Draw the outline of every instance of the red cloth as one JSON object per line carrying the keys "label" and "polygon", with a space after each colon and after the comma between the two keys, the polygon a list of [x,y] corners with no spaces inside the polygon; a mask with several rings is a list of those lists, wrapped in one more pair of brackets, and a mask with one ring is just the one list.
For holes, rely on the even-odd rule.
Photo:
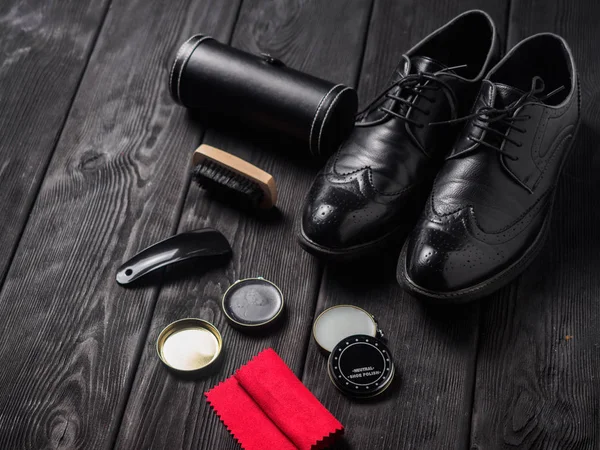
{"label": "red cloth", "polygon": [[316,398],[300,381],[274,350],[268,349],[263,351],[229,378],[206,393],[207,400],[233,436],[245,450],[306,450],[323,449],[332,443],[343,431],[343,426]]}

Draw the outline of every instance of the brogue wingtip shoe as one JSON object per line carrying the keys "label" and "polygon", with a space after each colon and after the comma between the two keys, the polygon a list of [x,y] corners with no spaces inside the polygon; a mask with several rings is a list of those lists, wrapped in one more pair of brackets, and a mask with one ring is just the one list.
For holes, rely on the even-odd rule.
{"label": "brogue wingtip shoe", "polygon": [[411,293],[428,301],[449,303],[471,301],[489,294],[510,282],[530,264],[541,249],[548,233],[557,182],[577,130],[580,112],[579,87],[572,53],[563,38],[550,33],[542,33],[522,41],[492,70],[483,84],[473,113],[464,118],[468,121],[462,134],[435,180],[428,205],[412,234],[405,244],[398,265],[397,274],[399,283]]}
{"label": "brogue wingtip shoe", "polygon": [[426,200],[433,180],[452,144],[460,131],[460,127],[452,124],[433,126],[434,122],[443,122],[466,113],[470,110],[484,75],[499,56],[499,47],[495,25],[485,12],[473,10],[462,14],[424,39],[405,54],[392,76],[390,84],[358,115],[354,130],[313,183],[306,200],[298,232],[299,243],[307,250],[320,256],[354,258],[374,251],[404,238],[415,222]]}

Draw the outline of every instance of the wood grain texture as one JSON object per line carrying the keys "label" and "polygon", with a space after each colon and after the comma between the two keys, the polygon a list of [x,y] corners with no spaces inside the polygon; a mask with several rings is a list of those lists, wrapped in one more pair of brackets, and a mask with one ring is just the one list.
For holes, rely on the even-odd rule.
{"label": "wood grain texture", "polygon": [[583,450],[600,448],[600,386],[597,379],[600,368],[600,255],[599,212],[597,207],[600,190],[599,106],[597,100],[600,95],[597,79],[600,75],[600,62],[597,57],[597,44],[600,39],[600,30],[597,25],[600,9],[597,2],[513,0],[510,17],[509,46],[536,32],[552,31],[563,35],[571,45],[580,72],[582,99],[582,124],[558,188],[550,237],[542,253],[512,286],[509,294],[482,304],[482,321],[473,417],[472,449],[506,449]]}
{"label": "wood grain texture", "polygon": [[[294,222],[306,191],[317,170],[306,162],[308,152],[271,136],[237,132],[230,127],[226,130],[212,129],[207,132],[204,142],[238,155],[274,175],[279,189],[278,211],[270,217],[254,217],[214,201],[194,184],[190,188],[179,227],[180,231],[209,226],[219,229],[226,235],[233,247],[233,258],[227,267],[182,276],[181,267],[168,273],[160,295],[125,415],[116,447],[122,449],[142,448],[235,449],[240,448],[205,401],[203,393],[228,376],[262,349],[272,346],[297,374],[301,373],[320,276],[320,267],[317,261],[301,250],[295,241]],[[313,1],[244,1],[233,37],[233,45],[246,50],[266,52],[280,58],[289,66],[342,83],[354,84],[363,46],[371,3],[363,0],[333,2]],[[218,373],[194,383],[183,381],[168,373],[156,356],[155,341],[159,332],[167,323],[185,316],[205,318],[215,324],[223,335],[225,354],[223,364]],[[261,275],[280,286],[286,299],[286,319],[272,334],[253,336],[237,331],[228,325],[220,309],[220,299],[227,287],[236,279]]]}
{"label": "wood grain texture", "polygon": [[5,275],[58,138],[103,19],[109,0],[93,1],[64,1],[58,2],[9,0],[0,3],[0,114],[0,208],[2,212],[2,232],[0,236],[0,286]]}
{"label": "wood grain texture", "polygon": [[[0,294],[0,449],[160,449],[165,448],[233,450],[239,448],[205,402],[203,393],[265,347],[274,347],[314,393],[348,428],[337,449],[587,450],[600,448],[600,330],[600,237],[597,231],[600,163],[597,48],[600,5],[591,1],[511,0],[512,4],[487,0],[317,0],[263,1],[243,0],[114,0],[104,22],[108,1],[7,2],[0,4],[0,171],[2,227],[0,238],[0,280],[6,275]],[[390,248],[379,263],[364,261],[351,267],[324,266],[297,247],[292,228],[316,169],[294,144],[271,136],[219,127],[208,129],[169,98],[166,80],[168,62],[179,43],[198,31],[247,50],[269,52],[289,65],[329,79],[357,85],[363,105],[384,85],[404,50],[457,14],[471,8],[486,9],[496,21],[501,35],[508,28],[509,46],[538,31],[556,31],[570,40],[580,70],[584,122],[559,187],[551,237],[542,254],[518,281],[478,304],[457,308],[427,308],[401,291],[393,276],[397,251]],[[315,313],[335,304],[357,304],[377,316],[396,361],[397,378],[385,396],[365,402],[352,401],[337,392],[326,375],[326,360],[309,336]],[[246,159],[276,176],[280,193],[279,213],[252,217],[214,200],[188,181],[189,158],[201,139]],[[176,232],[212,225],[224,232],[234,247],[234,260],[221,267],[205,267],[196,262],[177,266],[130,289],[117,286],[114,280],[117,266],[137,251]],[[155,341],[160,330],[170,321],[191,315],[212,321],[222,331],[225,343],[224,363],[217,373],[194,383],[168,374],[155,355]],[[246,335],[227,325],[219,307],[220,296],[235,279],[261,275],[280,285],[287,299],[287,317],[270,335]]]}
{"label": "wood grain texture", "polygon": [[[0,448],[19,450],[49,448],[108,449],[113,445],[158,291],[152,286],[128,291],[115,283],[116,268],[136,251],[174,232],[178,220],[182,199],[187,188],[189,157],[198,140],[200,131],[184,119],[185,112],[168,97],[166,64],[176,46],[200,26],[222,38],[231,30],[237,11],[238,1],[113,1],[95,48],[0,295],[0,313],[3,338],[0,343]],[[44,113],[45,120],[54,121],[52,108]],[[29,93],[19,93],[25,102]]]}
{"label": "wood grain texture", "polygon": [[[401,290],[396,281],[394,273],[399,250],[391,247],[386,253],[379,256],[380,262],[361,261],[352,267],[328,266],[325,271],[317,306],[317,313],[335,304],[351,304],[360,306],[376,316],[386,336],[397,367],[396,380],[384,397],[365,402],[352,401],[337,391],[327,378],[326,361],[311,338],[303,379],[309,388],[328,405],[347,429],[345,440],[337,448],[426,450],[465,449],[469,439],[472,390],[477,344],[478,305],[446,309],[426,308]],[[372,17],[367,46],[359,84],[359,96],[364,105],[384,86],[403,53],[432,31],[460,13],[473,8],[484,9],[495,19],[500,33],[504,28],[506,7],[498,2],[470,1],[390,1],[376,1]]]}

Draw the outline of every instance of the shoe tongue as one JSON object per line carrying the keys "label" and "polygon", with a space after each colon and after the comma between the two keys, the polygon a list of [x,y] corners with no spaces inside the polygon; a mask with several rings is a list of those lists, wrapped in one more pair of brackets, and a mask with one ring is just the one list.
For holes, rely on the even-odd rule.
{"label": "shoe tongue", "polygon": [[[431,58],[424,56],[415,56],[411,58],[411,73],[421,73],[425,72],[430,73],[434,73],[447,68],[445,65]],[[447,72],[452,72],[451,70]]]}
{"label": "shoe tongue", "polygon": [[[428,73],[434,73],[447,67],[441,63],[431,58],[423,56],[415,56],[410,58],[410,70],[409,74]],[[405,77],[407,61],[404,58],[398,65],[394,73],[392,82],[396,82]],[[386,100],[381,104],[388,108],[392,108],[394,102],[391,100]],[[381,117],[385,114],[377,110],[371,117],[373,119]],[[392,93],[396,95],[400,88],[396,88]],[[400,109],[406,109],[406,105],[401,105]],[[445,72],[453,72],[449,70]]]}
{"label": "shoe tongue", "polygon": [[[446,68],[448,67],[430,57],[422,56],[414,56],[410,58],[410,74],[427,73],[434,73]],[[406,70],[406,61],[403,59],[397,67],[394,77],[394,81],[398,81],[402,77]],[[453,71],[448,70],[449,73],[453,73]]]}
{"label": "shoe tongue", "polygon": [[[410,58],[410,70],[409,74],[428,73],[434,73],[448,67],[431,58],[424,56],[414,56]],[[393,74],[391,83],[395,83],[406,76],[406,67],[407,61],[403,58],[396,68]],[[388,99],[383,99],[377,106],[382,106],[389,109],[393,109],[397,112],[406,109],[406,105],[397,105],[394,107],[395,101]],[[364,119],[370,121],[377,120],[387,115],[378,108],[374,108]],[[397,87],[389,93],[397,95],[401,88]],[[450,69],[444,72],[453,73]]]}
{"label": "shoe tongue", "polygon": [[511,86],[500,83],[495,83],[496,93],[494,104],[493,106],[497,108],[504,108],[512,104],[520,98],[526,93],[519,89],[515,88]]}

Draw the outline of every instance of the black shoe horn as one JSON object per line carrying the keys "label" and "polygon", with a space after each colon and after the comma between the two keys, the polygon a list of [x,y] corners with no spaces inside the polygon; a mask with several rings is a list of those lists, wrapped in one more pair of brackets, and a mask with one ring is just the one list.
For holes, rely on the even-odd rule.
{"label": "black shoe horn", "polygon": [[216,230],[208,228],[181,233],[159,242],[143,250],[119,267],[115,280],[122,285],[128,284],[147,274],[152,271],[170,264],[186,260],[190,258],[220,256],[231,254],[231,247],[223,234]]}

